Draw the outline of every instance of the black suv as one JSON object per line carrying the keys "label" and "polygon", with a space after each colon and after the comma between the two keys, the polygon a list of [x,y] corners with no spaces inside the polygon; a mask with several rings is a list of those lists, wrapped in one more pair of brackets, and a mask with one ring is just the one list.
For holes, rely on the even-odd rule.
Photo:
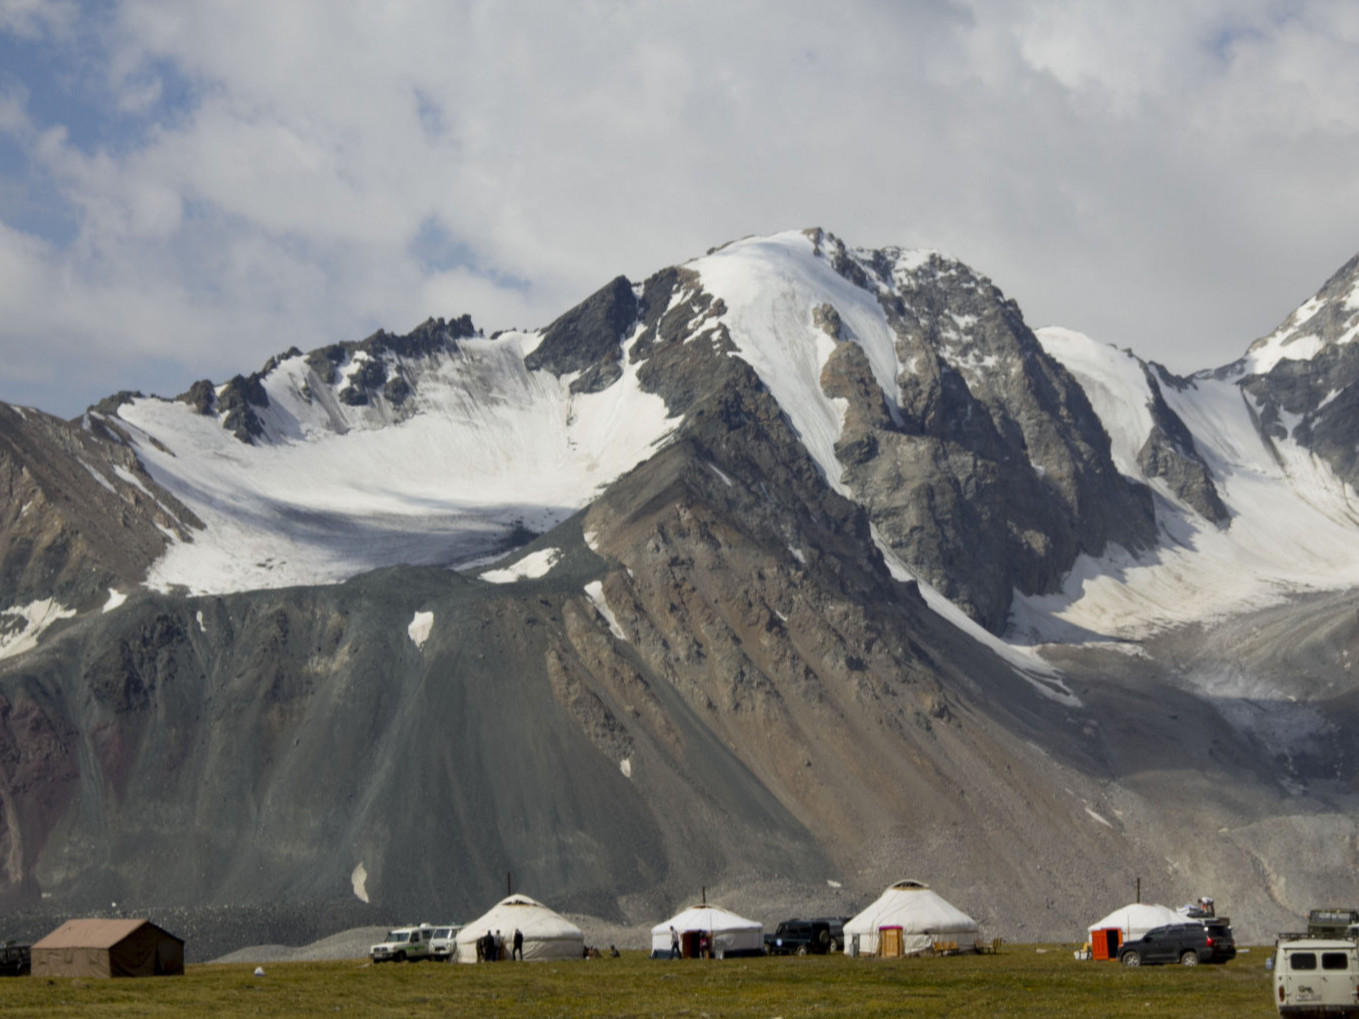
{"label": "black suv", "polygon": [[1235,957],[1236,952],[1234,940],[1230,927],[1224,917],[1211,920],[1168,925],[1151,929],[1142,938],[1127,942],[1118,950],[1118,960],[1128,966],[1174,963],[1190,966],[1202,963],[1224,963]]}
{"label": "black suv", "polygon": [[795,954],[801,956],[809,954],[823,954],[833,950],[843,950],[843,924],[847,918],[820,918],[811,920],[793,919],[780,923],[773,935],[764,935],[765,947],[768,954]]}

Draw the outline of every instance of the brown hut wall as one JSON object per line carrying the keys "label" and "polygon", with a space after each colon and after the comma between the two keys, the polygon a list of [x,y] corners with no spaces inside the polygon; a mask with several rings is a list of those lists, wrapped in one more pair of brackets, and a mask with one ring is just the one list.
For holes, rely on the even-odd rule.
{"label": "brown hut wall", "polygon": [[113,976],[137,977],[176,974],[183,973],[182,944],[175,938],[151,924],[146,924],[119,941],[110,951],[110,969]]}
{"label": "brown hut wall", "polygon": [[112,976],[109,949],[85,947],[68,947],[41,949],[34,947],[31,954],[31,976],[36,977],[85,977],[106,978]]}

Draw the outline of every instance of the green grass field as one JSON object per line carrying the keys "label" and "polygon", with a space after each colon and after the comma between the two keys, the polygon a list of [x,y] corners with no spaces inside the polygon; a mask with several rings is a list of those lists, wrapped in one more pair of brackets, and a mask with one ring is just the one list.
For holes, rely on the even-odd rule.
{"label": "green grass field", "polygon": [[1224,966],[1125,968],[1111,962],[1075,962],[1069,947],[1016,945],[1004,947],[998,955],[894,960],[856,960],[843,957],[778,957],[715,961],[652,961],[640,953],[580,962],[466,966],[426,963],[373,966],[364,961],[265,964],[265,975],[256,979],[251,965],[193,965],[183,977],[118,980],[13,978],[0,980],[0,1012],[8,1019],[27,1016],[230,1017],[234,1016],[497,1017],[757,1017],[761,1018],[943,1016],[1180,1017],[1235,1019],[1276,1016],[1264,963],[1269,950],[1257,949]]}

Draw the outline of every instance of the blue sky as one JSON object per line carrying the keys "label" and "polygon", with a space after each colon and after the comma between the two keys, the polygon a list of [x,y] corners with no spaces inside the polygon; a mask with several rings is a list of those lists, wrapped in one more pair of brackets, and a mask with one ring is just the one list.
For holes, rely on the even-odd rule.
{"label": "blue sky", "polygon": [[1186,372],[1230,362],[1310,294],[1359,247],[1359,9],[1352,2],[985,0],[922,3],[705,0],[364,4],[317,0],[234,3],[0,0],[0,398],[69,416],[119,388],[175,395],[197,378],[221,379],[258,368],[268,356],[468,312],[486,329],[539,326],[620,272],[636,279],[738,236],[820,224],[853,244],[933,247],[967,260],[1018,301],[1032,325],[1063,324]]}

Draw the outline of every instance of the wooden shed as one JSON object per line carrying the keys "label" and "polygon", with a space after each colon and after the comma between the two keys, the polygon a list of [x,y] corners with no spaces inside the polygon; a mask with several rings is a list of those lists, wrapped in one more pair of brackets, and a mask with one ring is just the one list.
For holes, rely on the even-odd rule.
{"label": "wooden shed", "polygon": [[34,977],[104,977],[182,975],[184,971],[184,941],[145,919],[74,919],[68,921],[33,945],[31,951],[31,972]]}

